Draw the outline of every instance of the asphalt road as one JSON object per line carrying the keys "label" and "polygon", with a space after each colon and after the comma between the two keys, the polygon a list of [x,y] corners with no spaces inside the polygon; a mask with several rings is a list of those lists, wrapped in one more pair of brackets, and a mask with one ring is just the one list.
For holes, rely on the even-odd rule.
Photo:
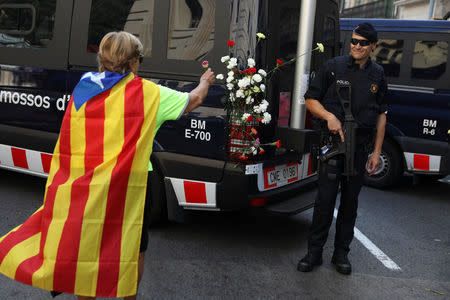
{"label": "asphalt road", "polygon": [[[330,263],[333,248],[334,224],[324,254],[324,264],[310,273],[301,273],[296,270],[297,261],[306,252],[306,237],[312,214],[311,210],[289,218],[255,215],[248,212],[236,213],[212,213],[197,215],[190,224],[171,224],[150,229],[150,242],[146,256],[145,271],[139,292],[139,299],[375,299],[450,299],[450,177],[438,182],[418,182],[407,176],[401,185],[390,190],[362,189],[356,227],[373,244],[369,250],[358,238],[353,241],[349,258],[352,262],[354,272],[348,277],[336,272]],[[23,222],[42,204],[45,180],[0,170],[0,236]],[[0,299],[50,299],[48,292],[21,284],[0,275]],[[373,253],[373,245],[401,269],[399,270],[388,269]],[[61,295],[55,299],[76,299],[69,295]]]}

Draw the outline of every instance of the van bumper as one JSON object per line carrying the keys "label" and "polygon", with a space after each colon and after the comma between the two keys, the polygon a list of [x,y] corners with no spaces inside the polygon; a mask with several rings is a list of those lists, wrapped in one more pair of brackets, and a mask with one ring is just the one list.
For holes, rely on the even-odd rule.
{"label": "van bumper", "polygon": [[404,153],[406,167],[409,172],[420,174],[435,174],[446,175],[450,174],[450,143],[446,141],[435,141],[418,138],[402,137],[395,137]]}
{"label": "van bumper", "polygon": [[[169,159],[172,163],[175,159],[184,161],[184,170],[174,170],[170,171],[163,167],[164,179],[169,217],[172,221],[177,219],[175,211],[180,209],[187,210],[233,211],[254,208],[276,214],[290,215],[298,213],[313,206],[315,197],[314,187],[317,180],[317,175],[310,175],[306,178],[271,190],[259,191],[257,182],[259,174],[246,174],[246,165],[238,163],[218,161],[208,159],[204,159],[200,165],[198,160],[189,165],[191,159],[185,155],[165,153],[160,158]],[[264,167],[289,163],[298,160],[298,155],[290,154],[276,161],[266,162]]]}

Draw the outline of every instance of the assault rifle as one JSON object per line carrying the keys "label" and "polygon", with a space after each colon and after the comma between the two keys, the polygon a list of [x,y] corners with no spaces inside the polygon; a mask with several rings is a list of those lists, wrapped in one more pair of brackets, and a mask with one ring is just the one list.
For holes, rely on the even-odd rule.
{"label": "assault rifle", "polygon": [[[349,81],[337,80],[336,86],[337,94],[345,114],[344,121],[342,128],[344,135],[344,142],[341,141],[339,134],[332,136],[329,144],[327,144],[320,149],[321,151],[320,160],[324,162],[333,157],[340,154],[345,155],[343,176],[352,176],[356,175],[354,168],[354,164],[356,141],[356,130],[358,126],[352,114],[351,107],[351,85]],[[341,94],[344,89],[348,89],[348,99],[344,99]]]}

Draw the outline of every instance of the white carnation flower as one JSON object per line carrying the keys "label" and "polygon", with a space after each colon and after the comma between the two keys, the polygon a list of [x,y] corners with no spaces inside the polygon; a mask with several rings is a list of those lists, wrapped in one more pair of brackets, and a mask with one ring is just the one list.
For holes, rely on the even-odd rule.
{"label": "white carnation flower", "polygon": [[247,62],[249,67],[251,68],[255,66],[255,60],[251,58],[250,59],[249,57]]}
{"label": "white carnation flower", "polygon": [[227,73],[228,77],[234,77],[234,72],[232,71],[230,71]]}
{"label": "white carnation flower", "polygon": [[227,81],[226,79],[227,83],[231,83],[234,79],[234,77],[227,77]]}
{"label": "white carnation flower", "polygon": [[234,94],[232,93],[230,93],[229,98],[231,102],[234,102],[236,98]]}
{"label": "white carnation flower", "polygon": [[246,104],[252,104],[254,102],[254,98],[250,96],[249,95],[246,99]]}
{"label": "white carnation flower", "polygon": [[266,88],[265,84],[261,84],[260,87],[261,91],[264,92],[265,92]]}
{"label": "white carnation flower", "polygon": [[254,108],[254,112],[257,113],[262,113],[266,112],[269,104],[265,99],[263,100],[262,100],[261,104],[255,106]]}
{"label": "white carnation flower", "polygon": [[267,75],[266,71],[262,69],[261,68],[258,72],[261,76],[266,77]]}
{"label": "white carnation flower", "polygon": [[250,79],[247,77],[245,77],[243,78],[238,81],[238,85],[241,89],[245,89],[249,84],[250,86]]}
{"label": "white carnation flower", "polygon": [[324,45],[321,43],[317,43],[317,48],[316,49],[320,52],[324,52]]}
{"label": "white carnation flower", "polygon": [[269,104],[266,100],[263,100],[261,104],[259,106],[260,113],[266,112]]}
{"label": "white carnation flower", "polygon": [[237,65],[237,59],[235,58],[231,58],[228,63],[228,64],[227,68],[230,69],[232,69],[236,67]]}
{"label": "white carnation flower", "polygon": [[252,80],[258,83],[262,81],[262,79],[261,75],[257,74],[255,74],[254,76],[253,74]]}
{"label": "white carnation flower", "polygon": [[224,75],[222,74],[218,74],[216,77],[216,79],[221,80],[225,79],[224,78]]}
{"label": "white carnation flower", "polygon": [[232,90],[234,86],[232,83],[228,83],[227,86],[228,90]]}
{"label": "white carnation flower", "polygon": [[271,119],[271,115],[269,113],[265,112],[263,116],[263,120],[261,121],[263,124],[267,124],[270,123]]}
{"label": "white carnation flower", "polygon": [[221,62],[224,63],[228,61],[229,59],[230,61],[230,56],[226,55],[228,56],[224,56],[221,58]]}
{"label": "white carnation flower", "polygon": [[239,98],[244,98],[245,96],[244,90],[240,89],[236,92],[236,97]]}
{"label": "white carnation flower", "polygon": [[258,40],[259,39],[264,39],[267,37],[262,33],[257,33]]}
{"label": "white carnation flower", "polygon": [[246,121],[250,115],[249,113],[245,113],[243,114],[241,119],[244,121]]}

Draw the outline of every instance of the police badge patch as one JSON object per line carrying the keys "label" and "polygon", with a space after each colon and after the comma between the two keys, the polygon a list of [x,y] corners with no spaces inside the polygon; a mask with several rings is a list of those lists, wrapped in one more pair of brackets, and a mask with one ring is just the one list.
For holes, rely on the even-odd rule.
{"label": "police badge patch", "polygon": [[373,94],[377,93],[378,89],[378,85],[376,84],[371,84],[370,89],[370,90]]}

